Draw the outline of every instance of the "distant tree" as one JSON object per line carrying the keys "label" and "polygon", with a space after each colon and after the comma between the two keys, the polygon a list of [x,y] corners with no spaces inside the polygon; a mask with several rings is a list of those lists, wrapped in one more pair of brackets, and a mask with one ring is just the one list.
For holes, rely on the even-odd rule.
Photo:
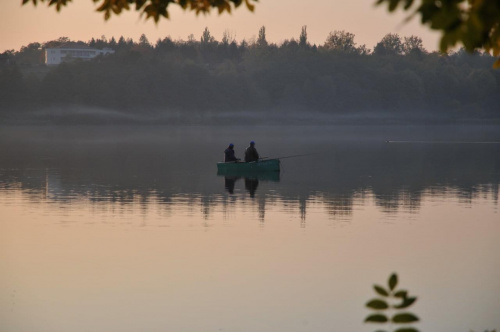
{"label": "distant tree", "polygon": [[396,34],[389,33],[383,37],[381,41],[375,46],[374,50],[374,54],[379,55],[401,55],[403,52],[403,45],[400,36]]}
{"label": "distant tree", "polygon": [[470,84],[467,93],[470,99],[477,100],[481,100],[485,98],[489,95],[495,93],[495,78],[492,73],[487,70],[483,69],[475,69],[468,75],[467,80]]}
{"label": "distant tree", "polygon": [[366,55],[370,54],[371,50],[369,48],[368,49],[364,43],[363,45],[362,45],[357,48],[358,54],[362,55]]}
{"label": "distant tree", "polygon": [[224,30],[221,42],[223,43],[221,44],[228,45],[232,43],[235,42],[235,37],[233,33],[232,33],[227,29],[225,30]]}
{"label": "distant tree", "polygon": [[165,51],[174,50],[176,47],[175,43],[172,40],[169,36],[167,37],[166,37],[162,40],[160,39],[156,42],[155,49],[160,51],[165,50]]}
{"label": "distant tree", "polygon": [[227,29],[223,33],[221,43],[218,44],[219,48],[218,49],[218,53],[217,57],[219,57],[219,62],[223,62],[225,58],[226,59],[236,60],[240,58],[241,54],[238,48],[238,45],[235,39],[235,35]]}
{"label": "distant tree", "polygon": [[215,39],[211,34],[208,28],[209,27],[205,27],[204,31],[203,32],[200,40],[201,44],[205,44],[203,45],[214,43],[215,41]]}
{"label": "distant tree", "polygon": [[143,47],[151,47],[151,45],[148,39],[145,34],[141,34],[140,38],[139,39],[139,45],[141,45]]}
{"label": "distant tree", "polygon": [[109,42],[108,44],[110,48],[111,47],[113,49],[115,49],[117,44],[117,43],[114,37],[112,37]]}
{"label": "distant tree", "polygon": [[125,46],[126,44],[126,39],[122,36],[121,35],[118,41],[118,46]]}
{"label": "distant tree", "polygon": [[66,43],[70,42],[70,38],[68,37],[59,37],[56,41],[62,44],[62,43]]}
{"label": "distant tree", "polygon": [[108,43],[107,39],[105,35],[102,35],[99,39],[95,40],[95,44],[92,46],[98,49],[102,49],[108,47]]}
{"label": "distant tree", "polygon": [[31,43],[26,46],[21,47],[20,51],[15,54],[16,63],[21,64],[42,64],[44,61],[44,51],[41,44],[37,42]]}
{"label": "distant tree", "polygon": [[[5,68],[0,67],[0,106],[3,104],[7,104],[13,102],[20,102],[25,91],[23,81],[23,76],[17,65],[12,65]],[[0,111],[3,111],[2,107],[0,107]]]}
{"label": "distant tree", "polygon": [[140,39],[139,37],[139,42],[132,47],[132,49],[143,54],[149,54],[153,49],[153,47],[149,41],[145,34],[141,34]]}
{"label": "distant tree", "polygon": [[404,40],[402,44],[402,53],[406,55],[427,53],[426,49],[423,47],[423,43],[421,38],[413,35],[409,37],[404,37]]}
{"label": "distant tree", "polygon": [[304,47],[308,46],[307,35],[307,26],[303,26],[301,30],[301,33],[299,39],[299,45],[300,47]]}
{"label": "distant tree", "polygon": [[[172,41],[169,36],[144,50],[140,47],[148,38],[135,42],[131,39],[119,38],[115,54],[92,61],[66,63],[56,67],[34,68],[18,62],[20,58],[44,48],[35,43],[22,47],[20,51],[0,56],[0,79],[6,90],[0,92],[0,104],[12,106],[47,107],[53,104],[63,105],[67,103],[134,110],[154,109],[188,111],[218,110],[239,111],[252,109],[272,110],[299,109],[337,114],[348,112],[374,112],[378,109],[402,114],[404,110],[415,112],[433,111],[438,115],[499,116],[498,99],[500,92],[500,73],[490,67],[495,59],[490,55],[478,52],[471,55],[463,50],[443,56],[435,53],[421,53],[417,61],[413,61],[415,50],[422,48],[420,38],[412,36],[400,41],[403,53],[396,57],[383,57],[335,56],[335,62],[328,53],[316,51],[315,45],[302,52],[299,39],[289,39],[278,46],[270,43],[265,47],[249,46],[245,40],[238,44],[226,34],[226,43],[203,44],[191,35],[188,41]],[[369,52],[360,47],[354,46],[357,52]],[[9,82],[16,84],[15,94]],[[17,66],[18,72],[7,70]],[[476,110],[481,110],[480,115],[472,114]],[[381,42],[381,48],[385,51],[385,44]]]}
{"label": "distant tree", "polygon": [[118,40],[117,45],[116,43],[115,50],[118,51],[124,51],[128,49],[130,49],[130,45],[127,40],[122,35]]}
{"label": "distant tree", "polygon": [[357,54],[366,54],[370,51],[367,50],[365,45],[360,46],[362,47],[357,47],[354,41],[355,36],[353,33],[347,32],[343,30],[334,30],[336,31],[330,32],[325,42],[324,47],[329,50],[332,50],[346,53]]}
{"label": "distant tree", "polygon": [[0,67],[11,65],[14,61],[15,55],[15,51],[13,50],[7,50],[2,53],[0,53]]}
{"label": "distant tree", "polygon": [[334,32],[330,32],[328,36],[324,45],[327,49],[331,50],[335,50],[349,53],[353,53],[356,49],[354,39],[355,35],[349,32],[345,32],[344,30],[335,30]]}
{"label": "distant tree", "polygon": [[42,45],[44,49],[45,48],[49,48],[58,47],[64,44],[71,42],[71,40],[67,37],[60,37],[58,39],[46,42]]}
{"label": "distant tree", "polygon": [[262,26],[259,30],[259,32],[257,42],[257,46],[262,47],[268,46],[268,43],[266,39],[266,31],[265,26]]}
{"label": "distant tree", "polygon": [[196,40],[194,34],[189,34],[188,37],[187,43],[190,44],[195,44],[196,42]]}
{"label": "distant tree", "polygon": [[292,38],[291,40],[285,40],[281,46],[281,49],[297,50],[300,47],[296,40]]}

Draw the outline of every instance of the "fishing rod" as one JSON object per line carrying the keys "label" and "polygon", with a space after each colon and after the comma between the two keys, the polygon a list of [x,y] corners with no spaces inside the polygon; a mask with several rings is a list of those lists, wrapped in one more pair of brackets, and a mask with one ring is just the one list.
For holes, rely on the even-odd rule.
{"label": "fishing rod", "polygon": [[320,153],[310,153],[308,154],[292,155],[288,156],[278,157],[263,157],[258,159],[282,159],[291,158],[307,156],[316,155]]}
{"label": "fishing rod", "polygon": [[498,141],[406,141],[400,140],[402,141],[391,140],[387,140],[384,142],[389,143],[408,143],[429,144],[500,144],[500,142]]}

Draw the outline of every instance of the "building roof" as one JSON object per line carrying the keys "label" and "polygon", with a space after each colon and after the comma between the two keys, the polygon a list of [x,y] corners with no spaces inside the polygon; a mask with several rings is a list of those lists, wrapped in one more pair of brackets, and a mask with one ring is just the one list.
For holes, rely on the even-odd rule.
{"label": "building roof", "polygon": [[69,42],[57,46],[51,47],[47,47],[47,49],[75,49],[90,50],[94,50],[94,48],[89,47],[89,46],[82,42]]}

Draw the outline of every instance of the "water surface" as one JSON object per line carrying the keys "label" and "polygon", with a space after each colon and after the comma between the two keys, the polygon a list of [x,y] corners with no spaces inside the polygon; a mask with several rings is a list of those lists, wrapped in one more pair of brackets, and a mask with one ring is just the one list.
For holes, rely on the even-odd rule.
{"label": "water surface", "polygon": [[[500,328],[500,280],[499,219],[500,147],[500,132],[496,126],[373,127],[218,127],[3,127],[0,131],[0,327],[4,332],[165,331],[374,331],[379,327],[362,323],[369,312],[363,305],[374,296],[373,283],[384,284],[392,271],[399,274],[400,286],[419,298],[411,310],[422,319],[416,326],[422,331],[481,331]],[[250,140],[255,140],[260,154],[267,157],[308,156],[282,159],[282,171],[279,175],[218,177],[215,165],[228,143],[234,143],[239,157]]]}

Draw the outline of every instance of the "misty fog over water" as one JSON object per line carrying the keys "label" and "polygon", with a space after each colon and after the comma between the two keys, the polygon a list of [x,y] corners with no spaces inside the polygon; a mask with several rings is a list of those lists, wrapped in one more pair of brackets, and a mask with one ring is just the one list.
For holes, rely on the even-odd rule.
{"label": "misty fog over water", "polygon": [[345,198],[347,206],[355,195],[369,192],[374,195],[381,206],[418,209],[418,203],[422,196],[435,192],[449,192],[462,198],[471,198],[483,191],[491,192],[497,200],[498,190],[500,136],[497,126],[473,126],[249,126],[193,126],[135,127],[131,126],[101,127],[4,127],[2,131],[2,166],[1,183],[4,189],[12,188],[25,189],[31,193],[49,190],[53,199],[67,200],[78,197],[93,200],[133,200],[135,196],[145,201],[153,198],[168,201],[177,195],[185,195],[195,200],[204,197],[211,200],[224,200],[228,194],[224,189],[223,178],[216,176],[215,163],[222,160],[222,152],[230,142],[235,143],[237,156],[242,157],[249,140],[256,140],[262,157],[274,157],[305,156],[282,159],[282,172],[270,181],[263,180],[257,196],[267,197],[272,190],[272,196],[291,201],[303,202],[315,196],[327,201],[338,196]]}

